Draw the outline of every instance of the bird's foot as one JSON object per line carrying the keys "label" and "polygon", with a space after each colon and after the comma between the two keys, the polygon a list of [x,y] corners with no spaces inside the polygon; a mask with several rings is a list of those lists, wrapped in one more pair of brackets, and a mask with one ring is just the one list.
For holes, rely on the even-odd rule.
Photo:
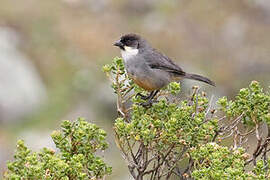
{"label": "bird's foot", "polygon": [[142,106],[146,108],[150,108],[154,102],[155,103],[159,101],[152,99],[150,99],[147,101],[139,104]]}
{"label": "bird's foot", "polygon": [[146,96],[141,94],[142,93],[138,93],[137,92],[136,97],[140,96],[142,100],[146,100],[150,98],[150,95]]}

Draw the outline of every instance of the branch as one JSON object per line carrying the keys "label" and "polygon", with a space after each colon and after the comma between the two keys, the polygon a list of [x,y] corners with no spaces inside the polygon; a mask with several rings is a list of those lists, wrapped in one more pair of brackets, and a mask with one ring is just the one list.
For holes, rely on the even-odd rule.
{"label": "branch", "polygon": [[169,149],[165,155],[165,156],[162,157],[162,161],[160,162],[158,162],[157,166],[151,170],[144,172],[144,176],[145,174],[149,174],[158,170],[165,161],[167,157],[171,152],[175,145],[175,142]]}

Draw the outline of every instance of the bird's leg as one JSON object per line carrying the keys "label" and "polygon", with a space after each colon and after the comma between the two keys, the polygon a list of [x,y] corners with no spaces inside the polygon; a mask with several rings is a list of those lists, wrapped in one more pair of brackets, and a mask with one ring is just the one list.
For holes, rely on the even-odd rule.
{"label": "bird's leg", "polygon": [[159,91],[160,90],[154,90],[156,91],[152,91],[149,96],[148,101],[141,104],[141,105],[145,107],[150,106],[152,105],[153,101],[153,99]]}
{"label": "bird's leg", "polygon": [[149,99],[151,100],[156,96],[159,91],[160,90],[156,90],[152,92],[154,94],[150,95]]}
{"label": "bird's leg", "polygon": [[151,91],[149,95],[146,96],[141,94],[142,93],[138,93],[137,92],[136,97],[139,96],[142,98],[140,99],[146,100],[150,98],[151,98],[151,97],[155,91]]}
{"label": "bird's leg", "polygon": [[141,94],[142,93],[138,93],[137,92],[136,97],[140,96],[142,98],[140,99],[147,100],[151,94],[150,92],[150,95],[146,96]]}

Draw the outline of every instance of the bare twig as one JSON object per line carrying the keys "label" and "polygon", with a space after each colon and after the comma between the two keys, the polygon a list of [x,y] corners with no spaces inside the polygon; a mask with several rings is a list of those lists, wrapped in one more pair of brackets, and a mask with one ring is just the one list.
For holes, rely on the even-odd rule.
{"label": "bare twig", "polygon": [[214,95],[212,95],[208,104],[208,107],[205,114],[207,115],[208,114],[210,110],[212,105],[211,106],[213,99]]}

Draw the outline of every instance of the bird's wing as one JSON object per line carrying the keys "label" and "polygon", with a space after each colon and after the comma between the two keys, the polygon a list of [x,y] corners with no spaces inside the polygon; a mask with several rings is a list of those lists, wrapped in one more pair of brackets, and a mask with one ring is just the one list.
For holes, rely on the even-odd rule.
{"label": "bird's wing", "polygon": [[144,60],[145,59],[147,64],[153,69],[158,69],[166,71],[170,73],[172,73],[176,75],[185,76],[186,73],[176,64],[169,58],[161,53],[155,50],[154,50],[150,53],[146,53],[148,54],[144,56]]}

